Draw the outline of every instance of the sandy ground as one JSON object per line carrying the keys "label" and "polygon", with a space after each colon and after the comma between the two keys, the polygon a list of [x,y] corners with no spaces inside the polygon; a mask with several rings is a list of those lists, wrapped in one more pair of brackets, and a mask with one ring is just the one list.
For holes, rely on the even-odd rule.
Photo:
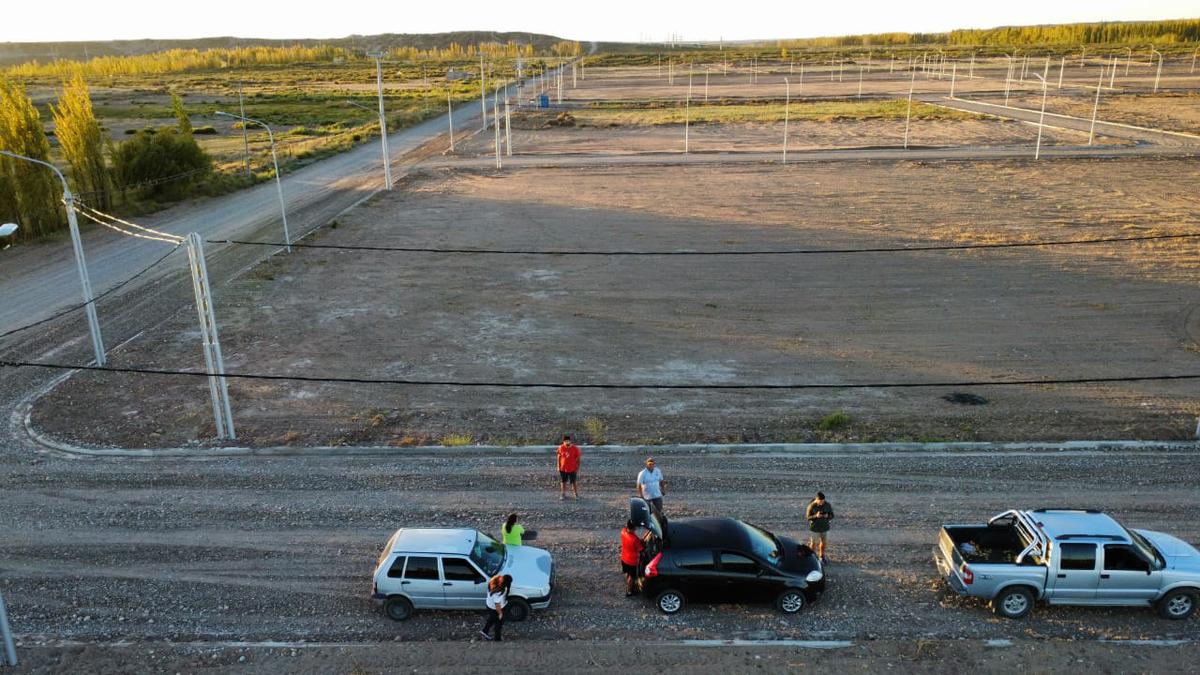
{"label": "sandy ground", "polygon": [[[541,155],[572,153],[643,153],[684,151],[684,124],[624,127],[599,129],[594,127],[544,127],[543,115],[533,113],[513,120],[512,142],[514,155]],[[986,118],[966,120],[921,120],[910,124],[909,147],[952,147],[971,146],[986,147],[1035,145],[1037,126],[1016,121]],[[788,122],[788,151],[838,148],[875,147],[902,147],[905,121],[891,120],[818,122],[812,121]],[[745,123],[741,124],[694,124],[688,130],[688,151],[694,153],[738,151],[782,151],[783,123]],[[1087,145],[1087,132],[1046,128],[1042,139],[1044,145]],[[457,146],[455,151],[464,156],[482,156],[494,152],[493,139],[490,133],[482,133]],[[1096,141],[1102,145],[1130,145],[1128,141],[1101,136]]]}
{"label": "sandy ground", "polygon": [[[785,77],[790,83],[793,97],[853,97],[859,94],[858,65],[845,64],[840,74],[826,63],[815,69],[807,66],[801,81],[799,64],[790,73],[787,64],[761,67],[753,81],[750,67],[732,67],[726,76],[722,64],[695,64],[692,77],[692,101],[702,100],[704,94],[704,72],[707,65],[709,97],[785,97]],[[656,67],[616,68],[589,68],[586,77],[573,83],[568,70],[563,90],[564,101],[669,98],[684,99],[688,89],[687,70],[676,66],[672,84],[668,82],[667,67],[664,59],[661,75]],[[874,63],[871,73],[863,72],[862,95],[907,96],[911,85],[915,95],[934,93],[948,95],[951,85],[951,66],[947,66],[944,77],[920,72],[913,81],[911,72],[902,72],[898,62],[894,72],[888,72],[888,62]],[[953,78],[956,95],[1004,90],[1007,66],[1000,62],[976,63],[974,78],[966,77],[968,63],[959,64],[958,74]],[[1200,77],[1189,73],[1188,64],[1172,63],[1165,66],[1160,86],[1165,89],[1195,89],[1200,86]],[[1155,74],[1149,66],[1133,64],[1127,77],[1119,67],[1115,85],[1123,89],[1152,88]],[[1099,71],[1098,63],[1089,62],[1087,69],[1068,65],[1064,77],[1064,88],[1094,87]],[[1025,82],[1013,82],[1013,90],[1040,91],[1041,85],[1033,75],[1027,75]],[[1058,63],[1051,68],[1050,83],[1057,85]],[[1042,68],[1031,68],[1031,72],[1042,74]]]}
{"label": "sandy ground", "polygon": [[558,672],[628,673],[639,671],[665,673],[794,672],[803,668],[830,672],[879,672],[895,670],[929,673],[1073,672],[1085,669],[1092,673],[1167,672],[1180,669],[1200,657],[1194,644],[1171,647],[1041,641],[1024,641],[996,647],[980,641],[880,641],[830,651],[778,646],[691,647],[680,645],[630,645],[626,643],[518,642],[502,645],[463,645],[458,643],[229,648],[205,645],[142,644],[134,646],[81,645],[25,649],[21,655],[26,661],[18,672],[67,673],[173,672],[293,673],[299,675],[338,672],[368,675],[405,670],[424,673],[493,673],[499,670],[541,670],[549,664]]}
{"label": "sandy ground", "polygon": [[[824,489],[838,513],[830,539],[829,586],[822,599],[797,616],[784,617],[768,606],[690,604],[679,616],[664,617],[644,598],[624,598],[617,564],[616,537],[643,454],[584,451],[580,501],[559,501],[552,456],[459,450],[401,453],[386,457],[237,459],[210,461],[84,461],[33,454],[13,445],[0,450],[0,498],[7,523],[0,544],[0,584],[22,652],[42,668],[62,672],[98,653],[115,669],[119,651],[86,643],[130,643],[129,659],[159,672],[180,663],[190,672],[201,657],[223,667],[261,659],[263,669],[292,660],[302,669],[321,670],[325,657],[382,669],[387,654],[418,667],[473,662],[481,617],[473,611],[423,611],[406,622],[391,622],[370,600],[370,574],[381,546],[401,526],[469,526],[495,533],[504,514],[516,510],[557,560],[553,606],[505,629],[507,639],[540,655],[562,650],[610,649],[617,640],[643,652],[652,642],[703,639],[855,641],[855,649],[799,656],[800,661],[868,657],[866,664],[886,662],[949,669],[963,645],[994,639],[1016,640],[1018,648],[988,653],[991,659],[1117,659],[1110,668],[1119,673],[1135,654],[1158,660],[1154,671],[1184,668],[1194,660],[1200,620],[1166,621],[1147,609],[1040,607],[1020,622],[998,618],[980,601],[957,597],[940,579],[929,555],[941,523],[979,521],[1012,506],[1103,507],[1130,526],[1166,531],[1194,543],[1200,541],[1200,455],[1185,452],[972,454],[968,453],[755,455],[751,453],[697,454],[660,449],[656,456],[670,487],[664,507],[671,516],[732,515],[790,536],[803,536],[802,509],[812,491]],[[1126,643],[1120,655],[1095,640],[1182,640],[1186,647],[1145,651]],[[220,642],[279,641],[280,649],[238,649]],[[298,642],[349,643],[349,650],[318,650],[289,644]],[[678,659],[736,659],[737,649]],[[412,641],[427,645],[423,656],[404,648]],[[198,648],[163,646],[200,641]]]}
{"label": "sandy ground", "polygon": [[[305,250],[275,258],[216,292],[226,366],[230,371],[471,381],[665,384],[929,382],[1196,372],[1200,313],[1193,281],[1199,258],[1189,243],[1163,241],[1064,248],[938,253],[785,256],[664,257],[468,256]],[[438,172],[347,214],[315,243],[570,250],[719,251],[902,246],[933,242],[1000,242],[1195,231],[1197,170],[1188,160],[826,163],[784,168],[770,166],[512,170],[497,174]],[[230,386],[242,444],[421,444],[456,435],[497,443],[542,441],[593,416],[607,425],[607,438],[617,442],[806,440],[1186,438],[1194,431],[1197,402],[1190,382],[971,388],[990,403],[967,407],[942,400],[955,388],[786,391],[571,391],[233,381]],[[183,445],[212,436],[204,381],[84,373],[56,389],[33,410],[33,424],[57,437],[90,444]],[[114,366],[201,367],[194,314],[181,310],[112,355]],[[820,429],[818,421],[840,409],[852,418],[841,430]]]}
{"label": "sandy ground", "polygon": [[[1200,137],[1200,92],[1134,95],[1110,92],[1106,89],[1101,91],[1101,98],[1097,113],[1097,120],[1134,125],[1192,134]],[[1048,95],[1046,111],[1091,119],[1094,102],[1094,87],[1090,92],[1072,96]],[[1010,96],[1009,105],[1038,110],[1041,105],[1041,95],[1024,92],[1016,96]],[[1003,105],[1005,97],[992,94],[983,96],[972,96],[968,98]]]}

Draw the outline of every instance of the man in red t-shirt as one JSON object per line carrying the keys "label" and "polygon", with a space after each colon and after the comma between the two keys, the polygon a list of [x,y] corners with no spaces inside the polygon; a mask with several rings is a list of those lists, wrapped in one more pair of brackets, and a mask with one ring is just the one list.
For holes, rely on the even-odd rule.
{"label": "man in red t-shirt", "polygon": [[564,435],[563,440],[557,451],[557,457],[560,480],[560,500],[565,500],[565,492],[568,482],[572,485],[575,500],[578,500],[577,473],[580,465],[581,451],[579,447],[572,443],[571,435]]}
{"label": "man in red t-shirt", "polygon": [[638,567],[640,563],[641,554],[645,547],[644,543],[635,532],[635,525],[632,520],[628,520],[620,535],[621,541],[621,566],[626,579],[627,591],[625,596],[631,596],[635,594],[635,586],[638,576]]}

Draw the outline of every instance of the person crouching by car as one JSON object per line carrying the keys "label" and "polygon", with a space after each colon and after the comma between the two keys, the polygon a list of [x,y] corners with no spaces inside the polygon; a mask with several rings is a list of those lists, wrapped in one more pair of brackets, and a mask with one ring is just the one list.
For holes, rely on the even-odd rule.
{"label": "person crouching by car", "polygon": [[645,547],[644,543],[636,533],[633,520],[628,520],[620,535],[621,541],[621,566],[626,579],[626,596],[628,597],[636,594],[637,581],[639,576],[638,569],[642,553]]}

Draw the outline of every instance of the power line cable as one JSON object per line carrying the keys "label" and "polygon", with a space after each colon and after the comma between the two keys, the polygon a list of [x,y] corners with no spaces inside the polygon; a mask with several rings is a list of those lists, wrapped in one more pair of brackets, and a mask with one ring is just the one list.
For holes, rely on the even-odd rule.
{"label": "power line cable", "polygon": [[84,308],[89,304],[93,304],[122,288],[142,276],[161,263],[178,249],[183,244],[177,244],[174,248],[140,271],[109,289],[96,296],[88,303],[80,303],[64,309],[50,316],[40,320],[0,334],[0,339],[53,321],[66,315]]}
{"label": "power line cable", "polygon": [[235,379],[350,384],[373,384],[415,386],[446,386],[479,388],[649,390],[798,390],[833,389],[957,388],[985,386],[1027,386],[1188,380],[1200,379],[1200,374],[1119,376],[1115,377],[1037,379],[986,381],[836,383],[746,384],[651,384],[472,381],[284,375],[249,373],[215,373],[149,368],[78,365],[46,362],[32,362],[0,360],[0,367],[20,368],[24,367],[60,370],[76,370],[130,374],[196,377],[200,378],[219,377]]}
{"label": "power line cable", "polygon": [[[130,236],[176,244],[182,243],[184,239],[176,235],[136,224],[102,212],[83,203],[75,204],[75,210],[79,213],[99,224]],[[151,236],[139,234],[121,229],[117,224],[132,228],[146,233]]]}
{"label": "power line cable", "polygon": [[[761,249],[734,251],[703,251],[669,250],[653,251],[609,250],[498,249],[415,247],[291,243],[292,248],[385,252],[447,254],[520,255],[566,256],[728,256],[845,254],[911,252],[1047,247],[1200,238],[1200,233],[1185,233],[1132,236],[1120,236],[1080,239],[1021,242],[959,244],[935,244],[914,246],[817,249]],[[284,247],[284,243],[227,239],[223,240],[206,240],[206,243],[277,247]]]}

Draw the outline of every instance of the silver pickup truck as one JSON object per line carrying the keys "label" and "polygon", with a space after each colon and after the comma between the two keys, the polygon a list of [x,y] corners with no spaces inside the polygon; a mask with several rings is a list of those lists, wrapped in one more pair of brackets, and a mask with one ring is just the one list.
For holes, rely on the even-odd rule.
{"label": "silver pickup truck", "polygon": [[1048,604],[1114,606],[1154,606],[1164,618],[1182,620],[1192,615],[1200,598],[1200,551],[1185,542],[1165,533],[1128,529],[1109,516],[1096,511],[1041,509],[1032,511],[1010,510],[995,516],[985,524],[943,526],[934,555],[938,569],[953,590],[962,595],[989,599],[996,614],[1013,619],[1024,617],[1039,600]]}

